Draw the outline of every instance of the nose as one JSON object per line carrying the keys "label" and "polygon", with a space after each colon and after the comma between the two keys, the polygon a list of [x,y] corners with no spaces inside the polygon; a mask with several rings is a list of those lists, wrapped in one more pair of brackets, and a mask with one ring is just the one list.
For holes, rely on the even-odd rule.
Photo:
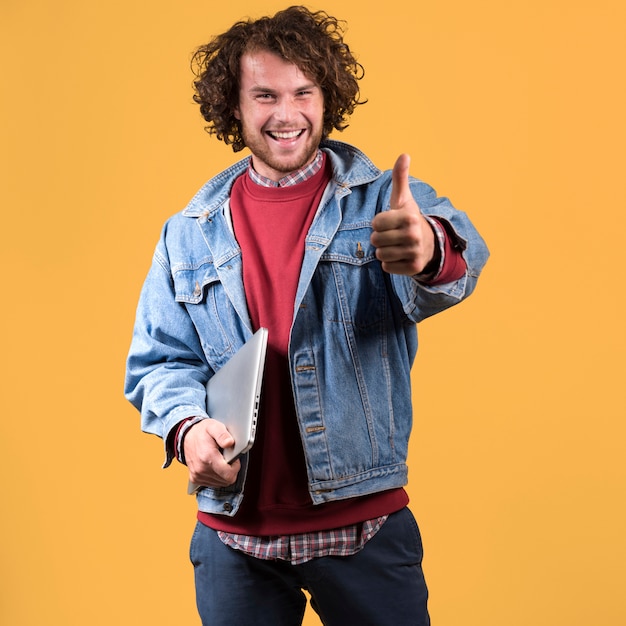
{"label": "nose", "polygon": [[297,107],[295,102],[290,98],[281,98],[277,103],[274,113],[276,120],[285,123],[291,121],[294,117],[296,113]]}

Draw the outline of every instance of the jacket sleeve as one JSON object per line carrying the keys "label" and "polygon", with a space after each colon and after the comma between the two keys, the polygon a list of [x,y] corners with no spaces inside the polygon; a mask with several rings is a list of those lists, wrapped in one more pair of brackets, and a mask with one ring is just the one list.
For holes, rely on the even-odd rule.
{"label": "jacket sleeve", "polygon": [[[143,286],[138,304],[133,335],[127,361],[125,384],[125,396],[141,412],[141,426],[143,431],[161,437],[165,443],[181,421],[192,416],[207,417],[205,385],[211,373],[194,326],[183,303],[177,302],[165,244],[163,237],[156,248],[151,267]],[[172,462],[172,448],[166,445],[165,468]]]}
{"label": "jacket sleeve", "polygon": [[[419,322],[460,302],[474,291],[479,276],[489,256],[486,244],[465,213],[454,208],[447,198],[437,196],[434,189],[422,181],[411,179],[410,186],[414,197],[423,214],[437,218],[443,225],[454,248],[460,251],[467,266],[464,275],[458,279],[448,283],[429,285],[409,277],[391,274],[391,279],[395,290],[403,304],[405,314],[414,322]],[[385,198],[385,208],[389,207],[391,185],[389,185]]]}

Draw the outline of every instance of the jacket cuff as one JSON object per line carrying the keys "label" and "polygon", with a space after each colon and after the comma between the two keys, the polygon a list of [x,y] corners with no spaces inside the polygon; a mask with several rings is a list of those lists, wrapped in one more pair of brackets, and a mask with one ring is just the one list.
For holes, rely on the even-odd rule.
{"label": "jacket cuff", "polygon": [[414,276],[419,282],[431,286],[453,282],[460,279],[465,273],[467,266],[462,256],[462,251],[454,245],[442,222],[436,218],[429,216],[424,216],[430,224],[435,234],[437,246],[435,255],[433,259],[421,274]]}
{"label": "jacket cuff", "polygon": [[186,465],[186,460],[184,454],[184,437],[191,427],[206,418],[202,416],[193,416],[181,421],[178,425],[175,431],[173,429],[173,436],[168,441],[168,456],[170,456],[177,459],[181,464]]}

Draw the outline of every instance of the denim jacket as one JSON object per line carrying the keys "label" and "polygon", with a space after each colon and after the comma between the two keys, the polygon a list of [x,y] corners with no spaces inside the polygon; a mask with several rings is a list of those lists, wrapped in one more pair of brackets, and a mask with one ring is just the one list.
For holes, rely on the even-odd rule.
{"label": "denim jacket", "polygon": [[[328,140],[320,145],[332,162],[333,175],[306,238],[304,256],[294,307],[288,355],[293,393],[308,475],[310,497],[314,504],[353,497],[403,486],[407,481],[406,459],[412,422],[410,372],[417,348],[416,323],[461,301],[471,293],[489,254],[483,241],[466,216],[424,183],[412,178],[409,186],[423,214],[438,216],[462,253],[468,268],[462,279],[433,287],[409,277],[384,273],[370,242],[372,217],[390,207],[391,171],[382,172],[360,151],[345,143]],[[142,430],[168,439],[182,420],[191,416],[207,417],[205,383],[234,354],[253,333],[247,308],[242,277],[242,256],[229,221],[228,197],[234,180],[247,169],[249,157],[228,168],[205,184],[182,212],[167,220],[141,293],[128,361],[125,389],[127,398],[141,411]],[[235,514],[243,497],[247,465],[245,456],[236,484],[227,488],[199,490],[198,508],[209,513]],[[171,461],[171,453],[166,445],[166,467]]]}

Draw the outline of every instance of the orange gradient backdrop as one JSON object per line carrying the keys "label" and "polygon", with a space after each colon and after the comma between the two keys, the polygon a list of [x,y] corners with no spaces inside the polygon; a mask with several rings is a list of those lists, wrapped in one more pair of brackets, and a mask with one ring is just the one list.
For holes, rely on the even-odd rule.
{"label": "orange gradient backdrop", "polygon": [[[332,0],[318,7],[348,21],[347,40],[367,70],[361,91],[370,102],[356,111],[350,127],[339,137],[360,146],[379,166],[390,167],[399,152],[412,154],[411,170],[472,216],[493,252],[477,291],[466,303],[421,324],[421,349],[414,370],[415,428],[411,443],[409,495],[424,537],[433,623],[442,626],[620,626],[626,622],[623,588],[626,557],[624,359],[625,99],[626,11],[618,0],[374,2]],[[1,96],[2,417],[0,429],[0,590],[0,623],[10,626],[198,625],[188,548],[196,507],[185,493],[186,473],[179,465],[163,472],[161,442],[140,433],[138,415],[122,396],[124,366],[138,294],[164,219],[182,208],[201,184],[235,159],[230,149],[207,135],[191,96],[190,51],[246,14],[257,17],[287,6],[273,1],[212,2],[148,0],[3,0],[0,4]],[[319,623],[308,611],[306,625]]]}

